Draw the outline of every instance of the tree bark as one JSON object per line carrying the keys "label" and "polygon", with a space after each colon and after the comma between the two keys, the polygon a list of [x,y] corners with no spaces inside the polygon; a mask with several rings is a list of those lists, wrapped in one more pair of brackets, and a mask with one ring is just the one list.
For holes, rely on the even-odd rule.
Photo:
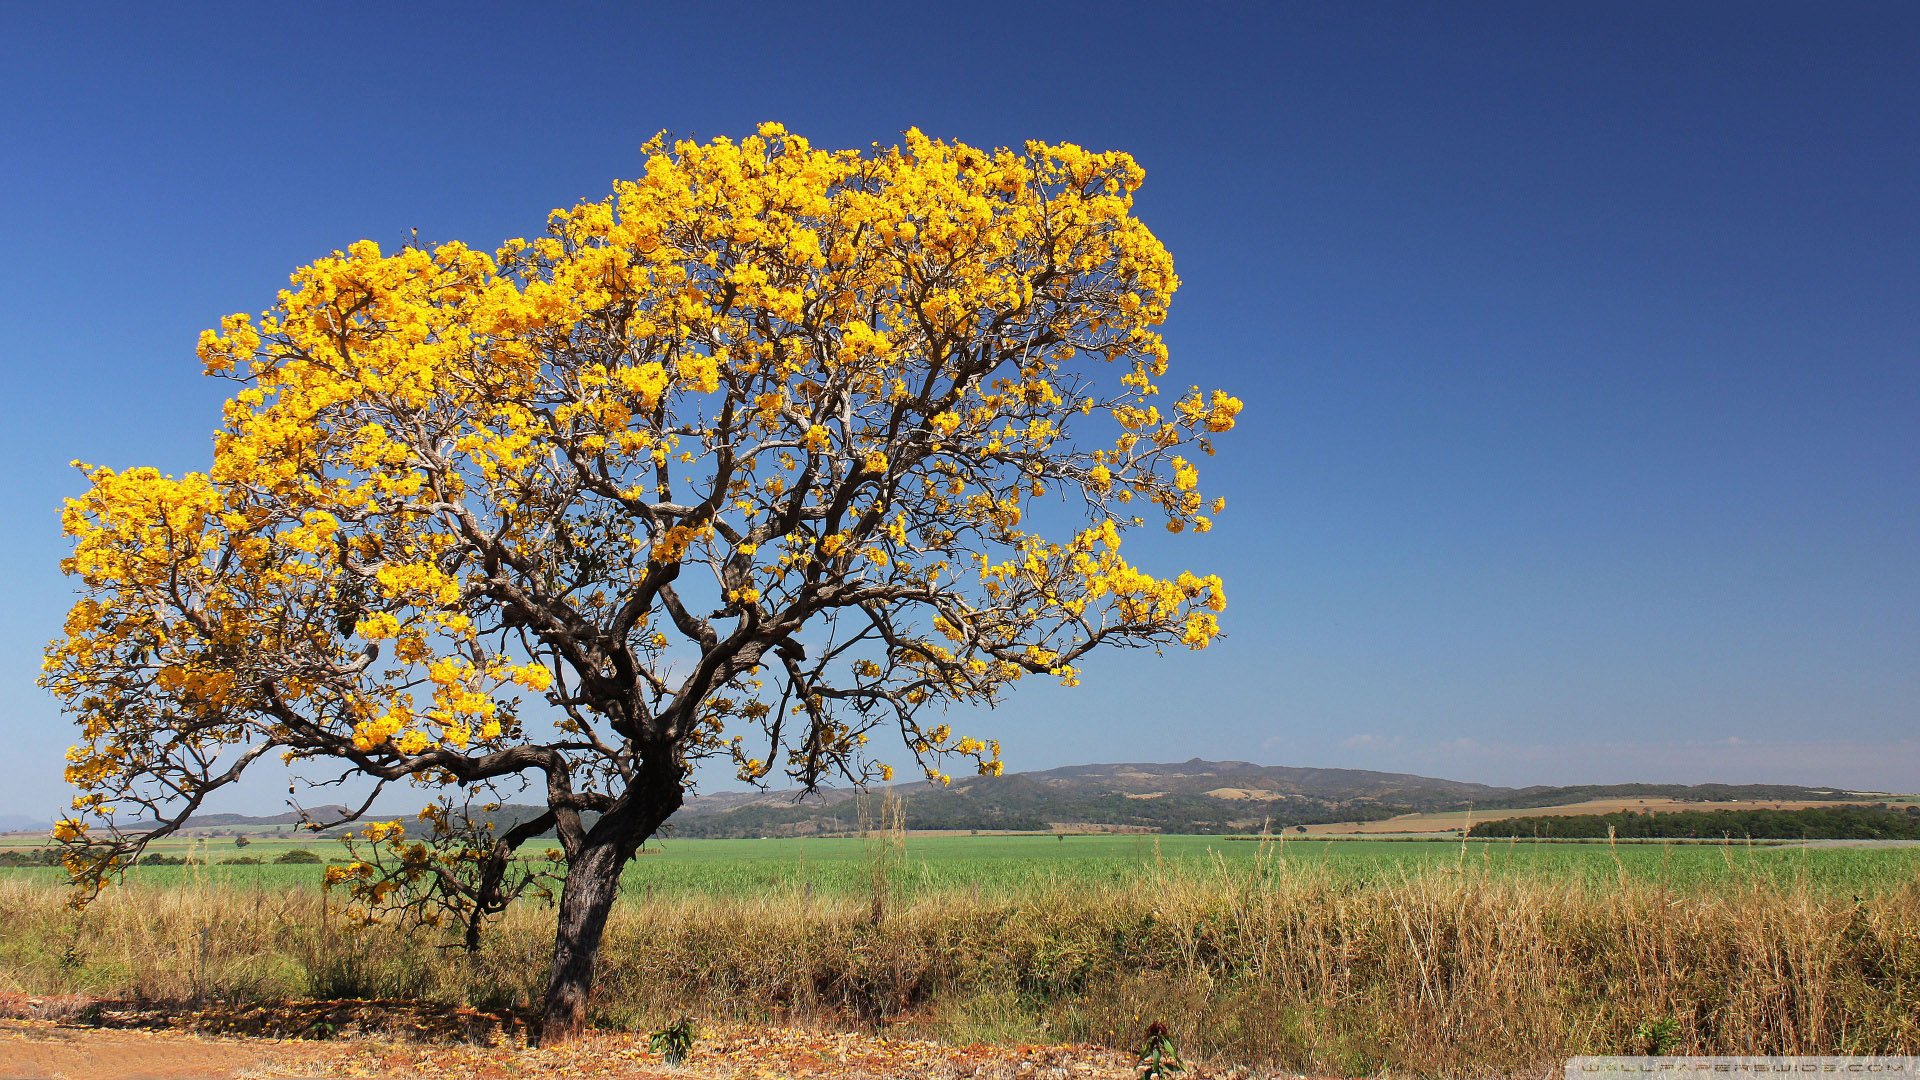
{"label": "tree bark", "polygon": [[544,1002],[539,1041],[544,1045],[561,1043],[577,1035],[584,1025],[595,963],[610,911],[617,896],[620,872],[638,844],[630,848],[617,842],[583,847],[578,856],[570,862],[561,895],[553,963]]}
{"label": "tree bark", "polygon": [[560,900],[553,963],[544,1001],[538,1040],[541,1045],[555,1045],[577,1036],[585,1025],[596,960],[610,912],[617,898],[621,872],[639,848],[681,804],[681,793],[676,776],[670,791],[644,810],[630,805],[608,813],[589,831],[578,849],[570,857]]}

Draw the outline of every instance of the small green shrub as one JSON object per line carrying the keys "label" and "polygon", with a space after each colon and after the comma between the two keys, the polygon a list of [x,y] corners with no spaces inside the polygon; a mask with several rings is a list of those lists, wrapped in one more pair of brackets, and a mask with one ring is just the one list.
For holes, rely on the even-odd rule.
{"label": "small green shrub", "polygon": [[661,1055],[665,1066],[677,1068],[683,1064],[690,1053],[697,1034],[692,1017],[683,1016],[671,1025],[653,1032],[649,1039],[649,1050]]}
{"label": "small green shrub", "polygon": [[1652,1056],[1668,1056],[1680,1044],[1681,1028],[1678,1019],[1668,1016],[1644,1020],[1635,1027],[1634,1036],[1639,1053]]}
{"label": "small green shrub", "polygon": [[1146,1042],[1138,1058],[1139,1080],[1162,1080],[1184,1071],[1185,1067],[1178,1055],[1176,1046],[1165,1024],[1157,1021],[1149,1026]]}

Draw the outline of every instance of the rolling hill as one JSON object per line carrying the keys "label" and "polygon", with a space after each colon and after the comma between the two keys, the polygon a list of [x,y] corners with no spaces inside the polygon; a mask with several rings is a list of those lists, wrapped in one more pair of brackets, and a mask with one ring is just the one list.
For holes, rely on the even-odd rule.
{"label": "rolling hill", "polygon": [[[1332,822],[1376,820],[1411,812],[1539,807],[1599,798],[1667,798],[1704,802],[1762,799],[1848,799],[1847,792],[1782,785],[1598,785],[1508,788],[1400,773],[1260,765],[1238,761],[1215,762],[1196,758],[1183,763],[1129,763],[1082,765],[1003,776],[957,779],[945,789],[921,782],[894,786],[905,802],[907,825],[913,829],[1040,830],[1055,828],[1114,828],[1186,833],[1244,832]],[[834,791],[805,796],[791,791],[696,795],[670,824],[675,836],[696,837],[800,835],[857,829],[861,814],[850,791]]]}

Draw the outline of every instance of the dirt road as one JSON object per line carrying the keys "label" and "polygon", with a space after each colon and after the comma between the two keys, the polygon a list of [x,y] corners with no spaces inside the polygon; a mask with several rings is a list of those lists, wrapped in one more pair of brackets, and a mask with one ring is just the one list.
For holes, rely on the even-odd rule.
{"label": "dirt road", "polygon": [[[720,1027],[704,1033],[684,1067],[670,1071],[647,1049],[645,1036],[600,1033],[555,1049],[355,1039],[328,1042],[216,1037],[167,1031],[108,1030],[70,1026],[47,1020],[0,1019],[0,1077],[4,1080],[296,1080],[344,1078],[491,1080],[526,1077],[620,1080],[877,1080],[909,1077],[942,1080],[1130,1080],[1137,1075],[1132,1059],[1114,1051],[1082,1046],[953,1046],[929,1041],[791,1027]],[[1192,1080],[1249,1080],[1247,1071],[1195,1068],[1183,1075]]]}

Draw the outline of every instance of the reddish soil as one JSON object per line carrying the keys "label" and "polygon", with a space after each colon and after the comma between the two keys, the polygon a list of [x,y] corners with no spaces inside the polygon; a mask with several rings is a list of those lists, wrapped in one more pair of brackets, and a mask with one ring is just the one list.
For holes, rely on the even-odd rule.
{"label": "reddish soil", "polygon": [[200,1080],[273,1076],[328,1076],[327,1065],[312,1052],[320,1047],[267,1041],[200,1037],[164,1032],[108,1030],[65,1027],[51,1021],[0,1020],[0,1075],[10,1080]]}
{"label": "reddish soil", "polygon": [[[488,1015],[467,1010],[433,1010],[401,1003],[319,1002],[175,1012],[79,998],[30,998],[0,994],[0,1077],[10,1080],[292,1080],[296,1078],[433,1078],[437,1080],[506,1080],[523,1077],[576,1078],[580,1080],[740,1080],[777,1077],[795,1080],[876,1080],[909,1077],[951,1080],[1132,1080],[1138,1072],[1129,1055],[1087,1046],[959,1046],[874,1034],[779,1026],[718,1025],[703,1030],[688,1061],[672,1070],[647,1049],[646,1035],[596,1033],[556,1048],[528,1048],[518,1033],[487,1026]],[[1248,1072],[1191,1067],[1184,1080],[1246,1080]],[[211,1035],[208,1031],[304,1032],[307,1038]]]}

